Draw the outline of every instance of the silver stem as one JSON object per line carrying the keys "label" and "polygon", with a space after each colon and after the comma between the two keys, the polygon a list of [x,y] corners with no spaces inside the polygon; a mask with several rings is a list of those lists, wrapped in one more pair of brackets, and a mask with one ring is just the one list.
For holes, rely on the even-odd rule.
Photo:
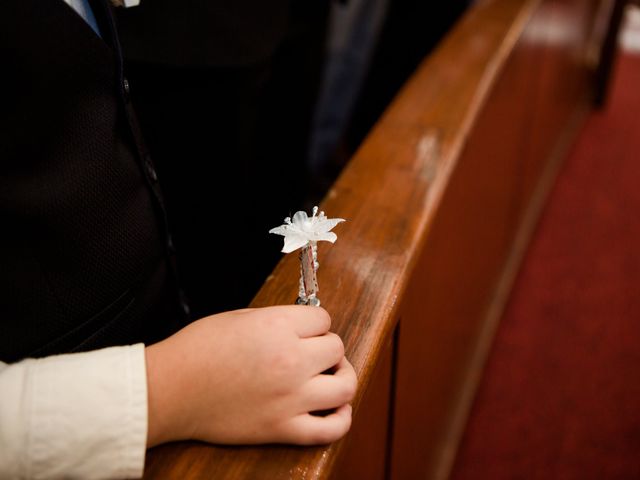
{"label": "silver stem", "polygon": [[317,296],[318,291],[317,272],[319,265],[317,261],[317,243],[312,241],[302,248],[299,258],[301,262],[299,292],[299,296],[295,304],[319,306],[321,302]]}

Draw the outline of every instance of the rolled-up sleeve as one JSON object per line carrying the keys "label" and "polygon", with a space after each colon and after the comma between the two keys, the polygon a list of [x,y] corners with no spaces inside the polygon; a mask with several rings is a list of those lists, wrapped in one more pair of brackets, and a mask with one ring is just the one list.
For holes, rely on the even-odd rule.
{"label": "rolled-up sleeve", "polygon": [[0,363],[0,479],[78,478],[87,479],[112,478],[139,478],[143,472],[146,447],[147,425],[147,389],[144,344],[121,347],[115,347],[83,353],[53,356],[41,359],[29,359],[13,364]]}

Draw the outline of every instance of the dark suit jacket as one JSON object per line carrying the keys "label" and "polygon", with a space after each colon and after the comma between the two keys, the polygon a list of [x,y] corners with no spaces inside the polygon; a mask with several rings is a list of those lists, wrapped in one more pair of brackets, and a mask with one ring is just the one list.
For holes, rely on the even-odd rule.
{"label": "dark suit jacket", "polygon": [[62,0],[3,0],[0,18],[0,58],[2,63],[0,133],[0,360],[14,361],[24,357],[91,349],[112,345],[155,340],[176,329],[183,316],[170,270],[164,214],[151,164],[138,137],[121,70],[121,60],[108,7],[99,1],[93,3],[101,29],[102,39]]}

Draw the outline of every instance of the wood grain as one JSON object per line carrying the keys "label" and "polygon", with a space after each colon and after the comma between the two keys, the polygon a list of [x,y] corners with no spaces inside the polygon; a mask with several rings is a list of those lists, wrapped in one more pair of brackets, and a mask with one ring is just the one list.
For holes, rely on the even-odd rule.
{"label": "wood grain", "polygon": [[[327,195],[321,207],[329,216],[349,219],[335,229],[340,239],[334,246],[320,245],[318,278],[323,305],[333,316],[333,330],[343,338],[348,356],[359,374],[359,389],[354,404],[354,433],[330,446],[307,448],[285,446],[223,447],[187,442],[155,448],[149,452],[144,478],[297,479],[354,478],[445,478],[475,385],[469,374],[477,367],[479,342],[486,351],[486,316],[501,280],[513,242],[550,156],[578,107],[585,105],[589,74],[584,66],[581,49],[598,3],[594,0],[488,0],[472,8],[407,83]],[[252,302],[253,307],[293,303],[297,295],[298,266],[295,254],[284,257]],[[363,463],[361,452],[384,457],[373,469]],[[402,315],[396,351],[389,342]],[[570,32],[559,40],[555,35],[566,29]],[[369,422],[371,438],[365,434]]]}

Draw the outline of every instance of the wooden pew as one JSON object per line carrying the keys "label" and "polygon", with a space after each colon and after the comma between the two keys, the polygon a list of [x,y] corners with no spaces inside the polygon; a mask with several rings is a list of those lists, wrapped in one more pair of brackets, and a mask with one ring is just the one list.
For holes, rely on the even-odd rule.
{"label": "wooden pew", "polygon": [[[359,374],[359,389],[354,404],[354,426],[346,438],[329,446],[306,448],[285,446],[223,447],[187,442],[157,447],[148,453],[145,478],[288,479],[447,479],[488,350],[523,251],[559,166],[590,104],[593,74],[586,55],[602,42],[594,28],[602,1],[596,0],[488,0],[478,2],[416,71],[328,193],[321,207],[329,216],[349,219],[338,227],[339,241],[333,246],[319,245],[321,300],[333,319],[333,329],[344,339],[347,354]],[[282,260],[254,299],[252,307],[293,303],[297,294],[298,266],[296,255],[289,255]]]}

